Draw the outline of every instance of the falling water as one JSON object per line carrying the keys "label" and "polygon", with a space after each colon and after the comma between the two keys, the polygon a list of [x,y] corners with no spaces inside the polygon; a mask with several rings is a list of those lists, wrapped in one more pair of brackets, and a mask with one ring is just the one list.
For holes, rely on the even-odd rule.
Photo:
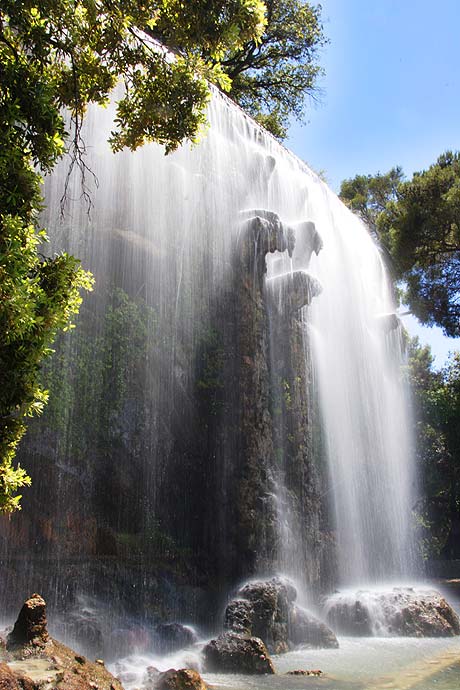
{"label": "falling water", "polygon": [[[399,332],[387,330],[393,305],[382,259],[365,230],[313,173],[222,96],[214,95],[209,112],[210,128],[197,148],[186,145],[167,157],[159,145],[147,145],[137,152],[111,153],[106,143],[114,116],[113,109],[90,111],[84,133],[89,165],[99,182],[87,177],[93,208],[86,206],[77,174],[70,182],[64,220],[59,211],[68,162],[63,161],[46,185],[47,218],[54,249],[70,250],[96,277],[96,290],[84,303],[77,329],[62,341],[47,375],[52,397],[46,415],[33,426],[21,450],[21,463],[30,468],[35,486],[23,496],[23,514],[2,525],[2,600],[17,608],[25,592],[40,591],[57,609],[88,595],[145,619],[212,619],[228,589],[244,578],[282,569],[312,591],[326,587],[325,541],[330,545],[329,498],[333,496],[340,580],[349,583],[392,579],[408,572],[410,557],[411,454],[407,405],[400,377]],[[329,460],[326,471],[321,447]]]}
{"label": "falling water", "polygon": [[323,285],[323,292],[313,303],[310,315],[310,329],[322,418],[323,437],[329,468],[338,544],[338,570],[341,584],[353,585],[387,582],[413,575],[413,546],[411,532],[411,509],[414,497],[414,483],[411,438],[411,423],[406,389],[402,377],[402,331],[394,312],[390,284],[382,258],[366,230],[356,217],[352,216],[324,186],[315,185],[311,195],[313,216],[320,230],[325,247],[314,263],[314,272]]}

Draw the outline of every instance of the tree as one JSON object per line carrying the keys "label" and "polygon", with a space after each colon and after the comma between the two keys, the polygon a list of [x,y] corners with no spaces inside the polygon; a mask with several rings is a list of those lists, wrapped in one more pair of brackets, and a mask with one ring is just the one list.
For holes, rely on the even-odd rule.
{"label": "tree", "polygon": [[358,215],[378,239],[377,221],[380,214],[385,210],[388,203],[397,199],[397,191],[400,184],[404,179],[403,169],[398,166],[383,174],[378,173],[374,176],[368,175],[358,175],[351,179],[344,180],[341,185],[340,198],[350,209]]}
{"label": "tree", "polygon": [[[78,260],[65,254],[44,258],[39,250],[46,237],[37,219],[41,208],[40,173],[48,172],[65,150],[65,141],[71,154],[71,167],[77,164],[85,175],[84,145],[80,138],[82,120],[89,102],[105,104],[120,78],[125,86],[117,105],[117,115],[110,143],[115,151],[127,146],[133,150],[149,139],[164,144],[167,152],[175,149],[184,138],[194,139],[205,120],[204,110],[209,97],[207,79],[228,88],[228,80],[220,64],[220,57],[243,46],[247,41],[258,41],[265,24],[263,3],[258,0],[193,0],[40,0],[0,0],[0,267],[0,511],[9,512],[20,508],[18,490],[31,481],[23,469],[13,465],[16,449],[25,431],[27,418],[40,412],[48,396],[39,383],[39,369],[58,331],[68,327],[71,316],[79,310],[81,288],[91,289],[91,277],[81,269]],[[158,27],[183,48],[174,58],[142,31]],[[72,133],[66,132],[61,108],[67,107],[72,117]],[[210,59],[202,58],[203,49]]]}
{"label": "tree", "polygon": [[267,26],[259,42],[248,40],[238,51],[229,51],[222,60],[222,66],[231,81],[230,97],[278,138],[286,138],[289,120],[292,115],[301,121],[305,112],[306,96],[315,97],[317,93],[317,80],[324,73],[318,63],[319,50],[327,43],[321,21],[321,8],[303,0],[266,0],[267,12]]}
{"label": "tree", "polygon": [[439,325],[447,336],[460,337],[460,153],[445,152],[428,170],[416,173],[411,180],[404,180],[401,169],[396,167],[386,175],[368,176],[358,176],[342,183],[340,196],[345,203],[356,210],[375,232],[379,240],[389,253],[396,279],[402,281],[405,286],[403,299],[421,322],[428,325]]}
{"label": "tree", "polygon": [[429,347],[420,347],[417,337],[408,342],[408,362],[409,380],[413,391],[415,412],[416,462],[421,492],[415,508],[421,527],[422,551],[426,557],[441,555],[448,558],[458,558],[460,554],[458,542],[458,534],[460,530],[460,434],[458,426],[458,420],[460,413],[460,351],[452,354],[446,365],[439,371],[433,370],[433,359]]}

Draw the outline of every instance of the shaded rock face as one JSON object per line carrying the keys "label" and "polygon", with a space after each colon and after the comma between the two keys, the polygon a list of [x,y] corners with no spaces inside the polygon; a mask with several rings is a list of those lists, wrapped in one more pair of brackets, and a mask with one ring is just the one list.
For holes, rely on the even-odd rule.
{"label": "shaded rock face", "polygon": [[178,670],[170,669],[165,672],[159,673],[154,683],[155,690],[207,690],[207,686],[197,671],[189,669],[182,669]]}
{"label": "shaded rock face", "polygon": [[207,644],[202,651],[206,672],[222,672],[251,674],[275,674],[274,668],[265,645],[260,638],[244,636],[239,634],[227,632]]}
{"label": "shaded rock face", "polygon": [[261,638],[271,653],[282,653],[297,645],[305,645],[322,648],[338,647],[338,642],[333,632],[323,623],[303,609],[295,606],[296,591],[289,581],[279,578],[274,578],[268,581],[249,583],[240,589],[236,598],[229,603],[225,612],[224,627],[228,630]]}
{"label": "shaded rock face", "polygon": [[186,626],[179,623],[162,623],[155,627],[154,643],[156,650],[164,654],[170,653],[192,645],[198,641],[198,637],[192,628]]}
{"label": "shaded rock face", "polygon": [[381,635],[417,637],[448,637],[460,634],[460,621],[457,615],[441,594],[433,590],[415,590],[411,588],[396,588],[386,592],[358,592],[354,594],[335,595],[326,602],[327,619],[335,630],[344,634],[363,636]]}
{"label": "shaded rock face", "polygon": [[44,645],[49,639],[49,635],[47,629],[46,608],[46,604],[42,597],[37,594],[33,594],[24,604],[20,612],[13,629],[7,639],[7,649],[31,643],[35,645]]}

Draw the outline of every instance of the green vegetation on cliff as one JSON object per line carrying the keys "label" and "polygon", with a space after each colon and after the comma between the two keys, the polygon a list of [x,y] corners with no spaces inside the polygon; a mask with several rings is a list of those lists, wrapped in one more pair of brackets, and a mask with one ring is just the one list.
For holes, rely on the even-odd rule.
{"label": "green vegetation on cliff", "polygon": [[[170,152],[185,138],[194,139],[205,120],[204,109],[209,97],[208,80],[228,89],[228,79],[220,65],[221,57],[252,40],[257,44],[265,26],[264,5],[258,0],[203,1],[150,0],[146,2],[113,0],[45,0],[39,3],[29,0],[0,0],[0,8],[0,210],[0,370],[0,511],[11,512],[20,507],[18,490],[31,481],[22,468],[13,466],[17,446],[25,431],[27,418],[40,412],[48,395],[39,382],[40,367],[57,333],[68,326],[70,317],[79,310],[81,289],[91,289],[91,276],[82,270],[77,259],[65,254],[45,258],[39,250],[46,237],[39,224],[41,173],[48,173],[68,146],[72,166],[79,166],[83,180],[86,168],[80,130],[88,103],[106,104],[114,86],[121,78],[125,89],[120,99],[111,144],[115,151],[126,146],[134,150],[146,140],[162,142]],[[156,27],[182,46],[174,60],[140,31],[146,29],[154,32]],[[66,131],[62,111],[65,106],[71,114],[71,132]]]}

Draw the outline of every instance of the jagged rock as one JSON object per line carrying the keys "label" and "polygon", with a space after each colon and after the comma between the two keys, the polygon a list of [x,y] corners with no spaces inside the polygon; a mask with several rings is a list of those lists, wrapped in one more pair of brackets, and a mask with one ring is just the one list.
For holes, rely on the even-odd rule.
{"label": "jagged rock", "polygon": [[249,601],[252,608],[250,634],[263,640],[270,652],[281,653],[288,651],[288,627],[289,613],[292,603],[296,597],[296,589],[287,581],[280,578],[273,578],[269,581],[253,582],[247,584],[239,590],[239,596]]}
{"label": "jagged rock", "polygon": [[338,640],[332,630],[320,620],[305,610],[295,606],[291,609],[289,623],[289,640],[295,645],[307,645],[314,648],[339,648]]}
{"label": "jagged rock", "polygon": [[433,590],[415,590],[411,588],[394,588],[390,591],[361,591],[353,594],[335,595],[327,601],[327,617],[335,629],[345,634],[358,635],[377,635],[381,634],[414,637],[448,637],[460,634],[460,621],[457,615],[441,594]]}
{"label": "jagged rock", "polygon": [[267,650],[262,640],[256,637],[250,637],[228,632],[226,632],[208,643],[203,649],[204,663],[207,672],[223,672],[253,674],[274,674],[275,670]]}
{"label": "jagged rock", "polygon": [[198,637],[192,628],[179,623],[160,623],[155,628],[155,648],[161,653],[170,653],[192,645],[198,641]]}
{"label": "jagged rock", "polygon": [[227,605],[224,620],[224,629],[243,634],[250,635],[252,627],[253,608],[251,602],[245,599],[234,599]]}
{"label": "jagged rock", "polygon": [[326,648],[338,647],[338,641],[334,634],[326,625],[303,609],[295,606],[296,590],[289,581],[281,578],[272,578],[271,580],[248,583],[238,591],[238,598],[231,601],[226,608],[224,626],[228,630],[255,636],[262,639],[271,653],[284,653],[297,644],[308,645],[313,647]]}
{"label": "jagged rock", "polygon": [[47,629],[46,608],[46,604],[41,596],[37,594],[33,594],[24,604],[20,612],[13,629],[7,639],[7,649],[28,644],[44,646],[48,641],[49,635]]}
{"label": "jagged rock", "polygon": [[321,293],[322,287],[319,281],[311,276],[303,270],[299,270],[292,273],[288,273],[276,276],[267,281],[267,289],[271,299],[272,303],[280,313],[292,313],[310,304],[313,298]]}
{"label": "jagged rock", "polygon": [[170,669],[165,672],[161,673],[156,677],[154,685],[156,690],[207,690],[207,686],[198,672],[191,669],[182,669],[178,670]]}
{"label": "jagged rock", "polygon": [[292,256],[295,245],[295,232],[293,228],[283,223],[278,215],[274,212],[262,209],[255,209],[240,212],[241,219],[247,219],[242,223],[240,237],[241,247],[238,253],[241,261],[249,271],[252,266],[256,265],[259,278],[266,274],[266,254],[271,253],[288,251],[289,256]]}

